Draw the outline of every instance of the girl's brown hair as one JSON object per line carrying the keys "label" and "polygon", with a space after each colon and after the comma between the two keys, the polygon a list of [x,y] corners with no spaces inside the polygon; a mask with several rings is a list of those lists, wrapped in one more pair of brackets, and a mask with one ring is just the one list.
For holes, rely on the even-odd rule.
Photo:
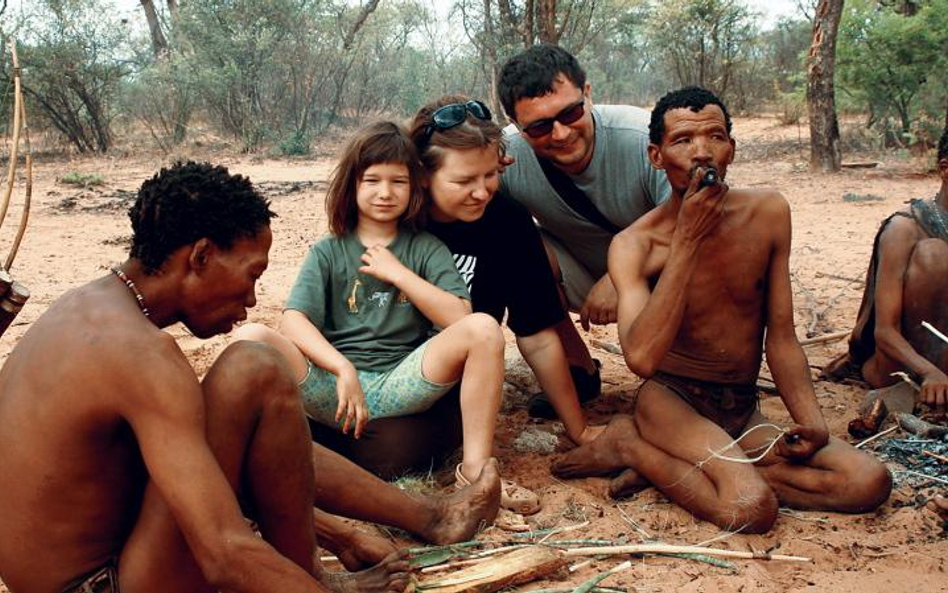
{"label": "girl's brown hair", "polygon": [[465,122],[444,130],[435,129],[429,136],[427,131],[432,122],[434,112],[441,107],[452,104],[465,103],[470,100],[467,96],[459,94],[444,95],[439,99],[424,106],[416,113],[409,126],[409,134],[417,149],[425,174],[429,176],[440,168],[443,162],[444,149],[466,150],[471,149],[482,149],[493,145],[497,145],[499,156],[502,156],[504,149],[502,129],[493,120],[482,120],[467,112]]}
{"label": "girl's brown hair", "polygon": [[400,224],[412,230],[417,230],[423,226],[424,202],[421,180],[421,167],[415,146],[401,125],[389,121],[380,121],[363,126],[351,138],[341,153],[339,161],[331,176],[325,202],[329,228],[332,234],[339,236],[355,230],[358,220],[358,209],[356,195],[358,184],[367,168],[377,164],[396,163],[405,165],[409,174],[410,196],[408,205],[400,220]]}

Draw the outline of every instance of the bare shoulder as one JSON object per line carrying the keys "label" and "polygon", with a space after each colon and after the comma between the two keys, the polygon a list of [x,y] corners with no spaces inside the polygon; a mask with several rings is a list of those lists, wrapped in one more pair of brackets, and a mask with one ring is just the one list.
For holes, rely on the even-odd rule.
{"label": "bare shoulder", "polygon": [[884,249],[890,245],[913,245],[926,236],[916,221],[909,215],[897,214],[891,216],[887,223],[885,223],[880,236],[880,246]]}
{"label": "bare shoulder", "polygon": [[774,189],[753,189],[741,188],[729,190],[727,196],[728,201],[735,206],[749,211],[760,216],[785,217],[790,215],[790,206],[785,197],[778,191]]}

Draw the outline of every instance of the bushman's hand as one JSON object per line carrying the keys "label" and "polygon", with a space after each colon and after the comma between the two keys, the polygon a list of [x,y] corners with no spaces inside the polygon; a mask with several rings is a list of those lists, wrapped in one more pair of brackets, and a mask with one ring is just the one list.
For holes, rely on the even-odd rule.
{"label": "bushman's hand", "polygon": [[696,167],[684,196],[675,231],[675,235],[690,241],[701,241],[714,230],[722,219],[728,186],[722,181],[699,189],[699,181],[707,169],[703,167]]}
{"label": "bushman's hand", "polygon": [[944,413],[948,408],[948,376],[943,372],[937,369],[933,370],[923,375],[921,384],[920,401],[929,406],[937,412]]}
{"label": "bushman's hand", "polygon": [[825,426],[820,427],[801,425],[796,425],[789,428],[787,432],[780,438],[776,448],[777,455],[795,461],[803,461],[809,459],[827,444],[829,440],[829,433]]}

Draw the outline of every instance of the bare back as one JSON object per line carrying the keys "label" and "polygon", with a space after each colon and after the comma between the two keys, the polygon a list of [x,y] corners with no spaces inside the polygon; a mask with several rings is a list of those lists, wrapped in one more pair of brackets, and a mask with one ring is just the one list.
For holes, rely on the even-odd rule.
{"label": "bare back", "polygon": [[[694,269],[684,290],[684,312],[670,348],[658,365],[658,370],[696,379],[726,383],[752,383],[756,381],[762,356],[764,331],[767,324],[768,293],[773,255],[784,225],[789,229],[786,202],[776,193],[745,190],[729,190],[720,224],[703,242],[697,253]],[[617,236],[610,259],[610,271],[655,287],[667,262],[677,214],[669,202],[648,214]]]}
{"label": "bare back", "polygon": [[118,555],[136,519],[148,476],[126,410],[139,390],[138,377],[153,373],[188,373],[198,385],[182,353],[167,334],[160,331],[143,316],[120,283],[108,276],[65,294],[26,333],[0,372],[0,525],[4,525],[4,537],[0,539],[0,575],[15,593],[58,591],[72,579]]}

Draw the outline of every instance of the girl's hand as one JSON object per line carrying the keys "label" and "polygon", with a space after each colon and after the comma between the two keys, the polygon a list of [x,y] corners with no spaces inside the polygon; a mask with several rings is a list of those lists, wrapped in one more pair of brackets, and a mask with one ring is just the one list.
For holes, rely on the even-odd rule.
{"label": "girl's hand", "polygon": [[367,274],[390,284],[397,286],[399,280],[408,269],[384,246],[376,245],[367,248],[365,253],[361,256],[361,260],[365,265],[359,268],[359,272]]}
{"label": "girl's hand", "polygon": [[344,418],[342,430],[343,434],[347,434],[351,423],[354,428],[353,436],[357,439],[361,436],[365,425],[369,419],[369,414],[366,404],[364,395],[356,373],[354,371],[340,373],[337,378],[337,390],[338,404],[335,419],[337,423]]}

